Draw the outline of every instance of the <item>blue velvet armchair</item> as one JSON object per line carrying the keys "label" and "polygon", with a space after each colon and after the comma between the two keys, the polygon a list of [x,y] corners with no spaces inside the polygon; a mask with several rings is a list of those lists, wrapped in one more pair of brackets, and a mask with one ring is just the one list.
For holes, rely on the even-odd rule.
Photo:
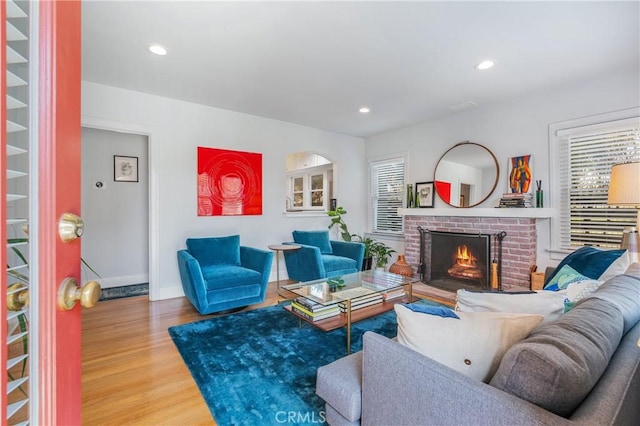
{"label": "blue velvet armchair", "polygon": [[284,254],[289,279],[300,281],[306,281],[343,275],[357,272],[361,270],[365,246],[361,243],[330,240],[328,231],[292,231],[294,243],[286,243],[300,246],[300,250],[287,250]]}
{"label": "blue velvet armchair", "polygon": [[240,246],[240,238],[238,234],[233,236],[204,238],[191,238],[186,240],[187,249],[177,251],[179,271],[184,292],[187,298],[201,315],[231,310],[263,302],[265,298],[273,257],[273,252],[244,246]]}

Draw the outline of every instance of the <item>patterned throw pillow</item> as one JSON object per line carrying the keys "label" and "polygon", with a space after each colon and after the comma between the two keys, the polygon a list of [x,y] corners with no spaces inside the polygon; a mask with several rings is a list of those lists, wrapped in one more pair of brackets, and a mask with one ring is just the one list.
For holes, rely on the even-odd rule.
{"label": "patterned throw pillow", "polygon": [[[616,275],[623,274],[629,265],[629,257],[625,250],[602,250],[592,247],[582,247],[565,257],[560,263],[554,272],[547,280],[544,287],[545,290],[558,290],[564,288],[572,282],[580,281],[581,279],[575,279],[576,274],[584,276],[582,279],[593,279],[604,281]],[[565,270],[565,265],[571,268]],[[566,274],[570,275],[567,277],[561,277]],[[560,285],[557,284],[561,281]]]}
{"label": "patterned throw pillow", "polygon": [[556,272],[551,280],[545,285],[544,290],[555,291],[566,289],[569,284],[585,280],[591,280],[591,278],[584,275],[580,273],[570,266],[569,265],[565,265]]}

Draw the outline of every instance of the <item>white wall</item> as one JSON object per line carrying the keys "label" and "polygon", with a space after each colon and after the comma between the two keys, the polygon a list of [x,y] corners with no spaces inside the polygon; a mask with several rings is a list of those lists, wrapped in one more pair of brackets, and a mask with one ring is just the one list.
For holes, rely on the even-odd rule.
{"label": "white wall", "polygon": [[[495,105],[482,107],[367,138],[365,144],[367,159],[399,152],[409,152],[408,183],[433,180],[433,174],[438,160],[445,151],[455,144],[466,140],[482,144],[494,152],[500,166],[500,181],[492,196],[478,207],[495,207],[502,193],[507,191],[507,162],[510,157],[532,153],[533,180],[542,179],[545,193],[545,207],[550,207],[548,195],[555,188],[550,188],[548,128],[549,124],[639,106],[640,81],[638,68],[613,72],[587,81],[572,82],[562,87],[535,93]],[[538,221],[538,265],[542,267],[557,264],[548,254],[550,234],[549,220]],[[435,207],[448,207],[436,195]]]}
{"label": "white wall", "polygon": [[[98,129],[82,128],[82,216],[85,223],[85,232],[82,238],[82,257],[100,276],[99,280],[103,288],[143,283],[148,283],[149,260],[148,167],[147,136]],[[114,155],[122,155],[138,158],[138,182],[114,182]],[[96,279],[92,272],[83,267],[83,279]]]}
{"label": "white wall", "polygon": [[[347,223],[352,232],[364,233],[366,221],[366,165],[363,139],[293,124],[107,86],[84,81],[82,88],[82,125],[149,135],[150,221],[150,269],[149,273],[150,295],[152,300],[181,296],[182,292],[177,266],[176,251],[185,247],[185,239],[189,237],[241,234],[241,244],[267,249],[267,245],[291,240],[291,231],[295,229],[325,229],[329,222],[326,216],[304,217],[284,216],[286,185],[285,176],[286,154],[311,150],[334,161],[338,203],[348,209]],[[263,153],[263,216],[198,217],[196,210],[196,150],[198,146],[221,148]],[[281,277],[286,277],[285,263],[281,262]],[[275,281],[275,260],[270,279]]]}

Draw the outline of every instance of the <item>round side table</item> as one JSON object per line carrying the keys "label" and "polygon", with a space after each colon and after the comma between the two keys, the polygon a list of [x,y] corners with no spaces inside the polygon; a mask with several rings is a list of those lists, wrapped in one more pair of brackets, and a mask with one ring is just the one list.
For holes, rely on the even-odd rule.
{"label": "round side table", "polygon": [[302,247],[297,245],[281,244],[268,245],[268,248],[275,251],[276,261],[277,285],[277,294],[282,297],[288,297],[281,294],[280,291],[279,263],[279,253],[290,250],[297,250]]}

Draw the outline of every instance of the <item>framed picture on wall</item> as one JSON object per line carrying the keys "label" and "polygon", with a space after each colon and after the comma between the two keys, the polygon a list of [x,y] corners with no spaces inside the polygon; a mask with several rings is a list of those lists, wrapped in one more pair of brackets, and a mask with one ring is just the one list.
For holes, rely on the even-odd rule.
{"label": "framed picture on wall", "polygon": [[532,174],[532,155],[528,154],[509,158],[508,163],[508,184],[507,193],[528,193],[532,188],[533,177]]}
{"label": "framed picture on wall", "polygon": [[138,182],[138,157],[114,155],[114,181],[123,182]]}
{"label": "framed picture on wall", "polygon": [[415,196],[417,207],[424,208],[434,208],[434,182],[416,182],[416,192]]}

